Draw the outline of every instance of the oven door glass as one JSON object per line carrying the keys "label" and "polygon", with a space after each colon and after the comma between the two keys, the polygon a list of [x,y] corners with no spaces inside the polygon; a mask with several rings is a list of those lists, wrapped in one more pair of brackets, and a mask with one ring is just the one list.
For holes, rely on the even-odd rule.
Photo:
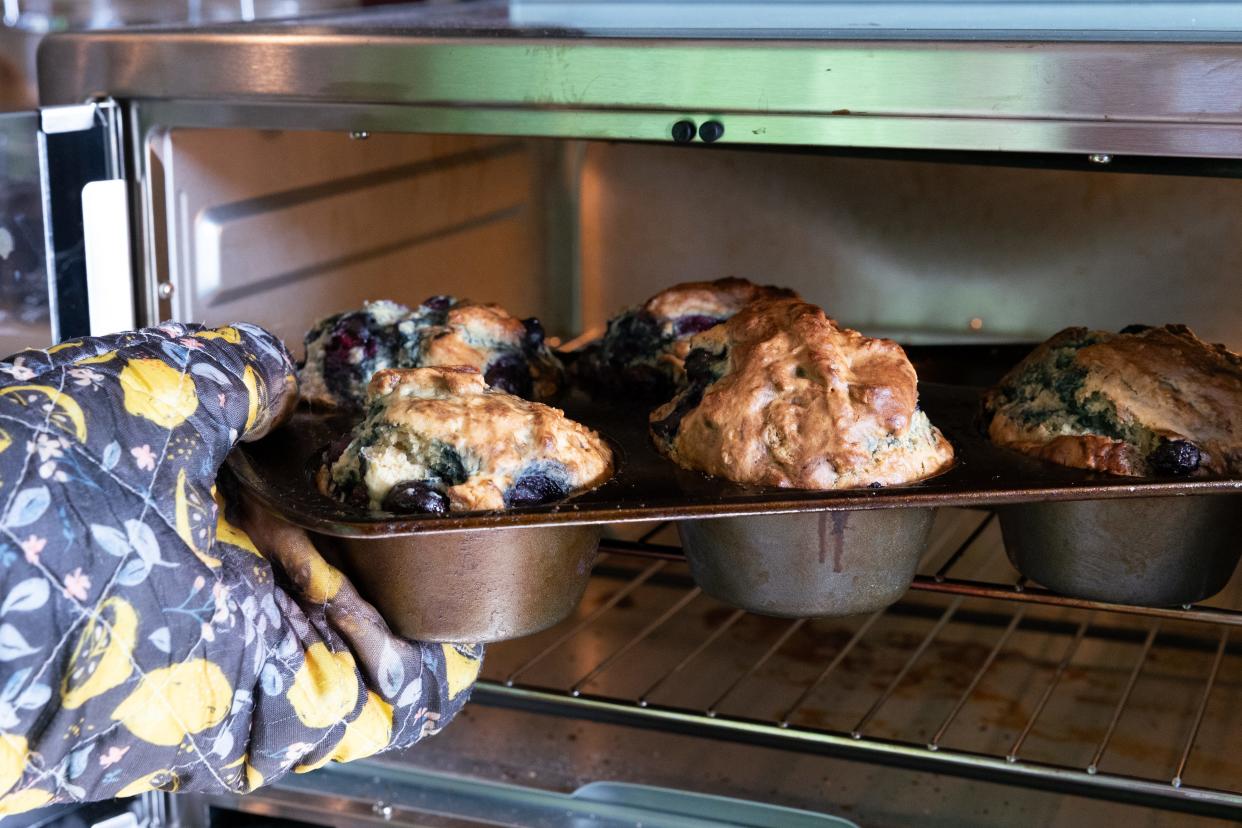
{"label": "oven door glass", "polygon": [[106,102],[0,114],[0,357],[28,347],[43,347],[71,337],[112,332],[132,327],[134,317],[127,193],[122,163],[118,107]]}
{"label": "oven door glass", "polygon": [[6,355],[28,346],[44,346],[51,343],[52,336],[49,307],[42,180],[39,147],[39,114],[35,112],[0,113],[0,352]]}

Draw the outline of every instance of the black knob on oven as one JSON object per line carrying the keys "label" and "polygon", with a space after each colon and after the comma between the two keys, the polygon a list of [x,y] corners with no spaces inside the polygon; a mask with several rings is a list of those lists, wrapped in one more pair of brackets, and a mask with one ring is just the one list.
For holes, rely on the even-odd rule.
{"label": "black knob on oven", "polygon": [[699,136],[701,140],[707,143],[713,143],[722,137],[725,131],[724,126],[718,121],[713,120],[704,123],[699,129]]}
{"label": "black knob on oven", "polygon": [[682,144],[692,142],[696,136],[697,130],[696,126],[693,121],[685,120],[681,120],[674,124],[671,132],[673,140],[677,143]]}

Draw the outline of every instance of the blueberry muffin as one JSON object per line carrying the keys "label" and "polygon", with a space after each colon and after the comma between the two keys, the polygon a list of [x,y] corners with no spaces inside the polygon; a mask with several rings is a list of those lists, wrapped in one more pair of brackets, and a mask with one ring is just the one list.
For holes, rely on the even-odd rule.
{"label": "blueberry muffin", "polygon": [[303,398],[331,406],[361,407],[370,377],[380,369],[464,365],[480,370],[489,385],[526,398],[546,398],[556,394],[564,369],[546,345],[539,319],[518,320],[497,305],[475,303],[446,296],[433,297],[414,309],[389,301],[367,302],[361,310],[334,315],[315,324],[305,337],[306,359],[300,374]]}
{"label": "blueberry muffin", "polygon": [[477,369],[489,386],[528,399],[546,399],[555,395],[563,380],[563,366],[547,346],[542,326],[537,318],[518,320],[498,305],[475,303],[444,296],[430,298],[397,325],[402,339],[402,350],[398,362],[398,367],[432,367],[465,366]]}
{"label": "blueberry muffin", "polygon": [[575,376],[595,390],[668,396],[684,384],[685,377],[683,365],[691,337],[730,318],[749,303],[760,299],[797,296],[790,290],[769,286],[759,286],[739,278],[726,278],[710,282],[694,282],[679,284],[657,294],[642,305],[627,309],[609,321],[604,337],[582,349],[574,365]]}
{"label": "blueberry muffin", "polygon": [[299,371],[299,386],[302,397],[313,402],[337,406],[356,405],[364,398],[368,381],[376,371],[396,365],[401,346],[397,324],[411,314],[409,307],[390,301],[366,302],[362,309],[333,315],[317,322],[305,336],[306,359]]}
{"label": "blueberry muffin", "polygon": [[953,448],[917,406],[917,375],[901,347],[889,340],[868,338],[858,332],[838,327],[821,309],[795,298],[753,302],[725,323],[691,338],[685,364],[688,387],[651,415],[651,433],[658,450],[681,466],[746,484],[811,489],[832,489],[903,484],[933,476],[953,464]]}
{"label": "blueberry muffin", "polygon": [[398,513],[438,513],[497,509],[546,503],[596,488],[612,475],[612,453],[604,441],[591,430],[565,417],[562,411],[488,387],[477,370],[463,367],[380,370],[371,380],[368,391],[368,413],[342,450],[321,469],[317,481],[322,492],[358,506]]}
{"label": "blueberry muffin", "polygon": [[1182,325],[1152,327],[1135,325],[1116,333],[1073,327],[1060,332],[1032,352],[983,397],[988,436],[994,443],[1063,465],[1129,476],[1242,475],[1242,358],[1220,345],[1207,344]]}

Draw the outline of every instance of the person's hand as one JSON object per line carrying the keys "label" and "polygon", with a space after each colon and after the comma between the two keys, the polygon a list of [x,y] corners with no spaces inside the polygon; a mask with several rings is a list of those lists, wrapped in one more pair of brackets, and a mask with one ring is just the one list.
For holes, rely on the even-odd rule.
{"label": "person's hand", "polygon": [[25,351],[0,363],[0,815],[58,802],[99,799],[153,790],[243,793],[292,770],[298,772],[412,743],[444,726],[465,702],[482,658],[482,648],[398,640],[340,573],[322,559],[304,534],[243,503],[234,517],[252,532],[255,542],[228,517],[214,478],[235,442],[259,438],[279,422],[297,400],[292,365],[281,343],[260,328],[241,324],[213,330],[167,324],[133,333],[67,342],[45,351]]}

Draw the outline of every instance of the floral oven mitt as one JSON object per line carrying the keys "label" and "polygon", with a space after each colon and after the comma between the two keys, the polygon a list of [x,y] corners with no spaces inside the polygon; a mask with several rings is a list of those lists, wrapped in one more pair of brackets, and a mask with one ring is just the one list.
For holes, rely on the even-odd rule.
{"label": "floral oven mitt", "polygon": [[442,727],[465,702],[482,658],[482,648],[409,642],[393,637],[380,617],[315,550],[303,533],[249,508],[244,511],[253,538],[230,523],[213,481],[234,443],[261,437],[297,400],[291,361],[280,342],[258,327],[241,324],[214,330],[167,323],[146,331],[68,342],[45,351],[26,351],[0,363],[0,814],[61,802],[132,795],[153,789],[244,793],[279,776],[410,744]]}

